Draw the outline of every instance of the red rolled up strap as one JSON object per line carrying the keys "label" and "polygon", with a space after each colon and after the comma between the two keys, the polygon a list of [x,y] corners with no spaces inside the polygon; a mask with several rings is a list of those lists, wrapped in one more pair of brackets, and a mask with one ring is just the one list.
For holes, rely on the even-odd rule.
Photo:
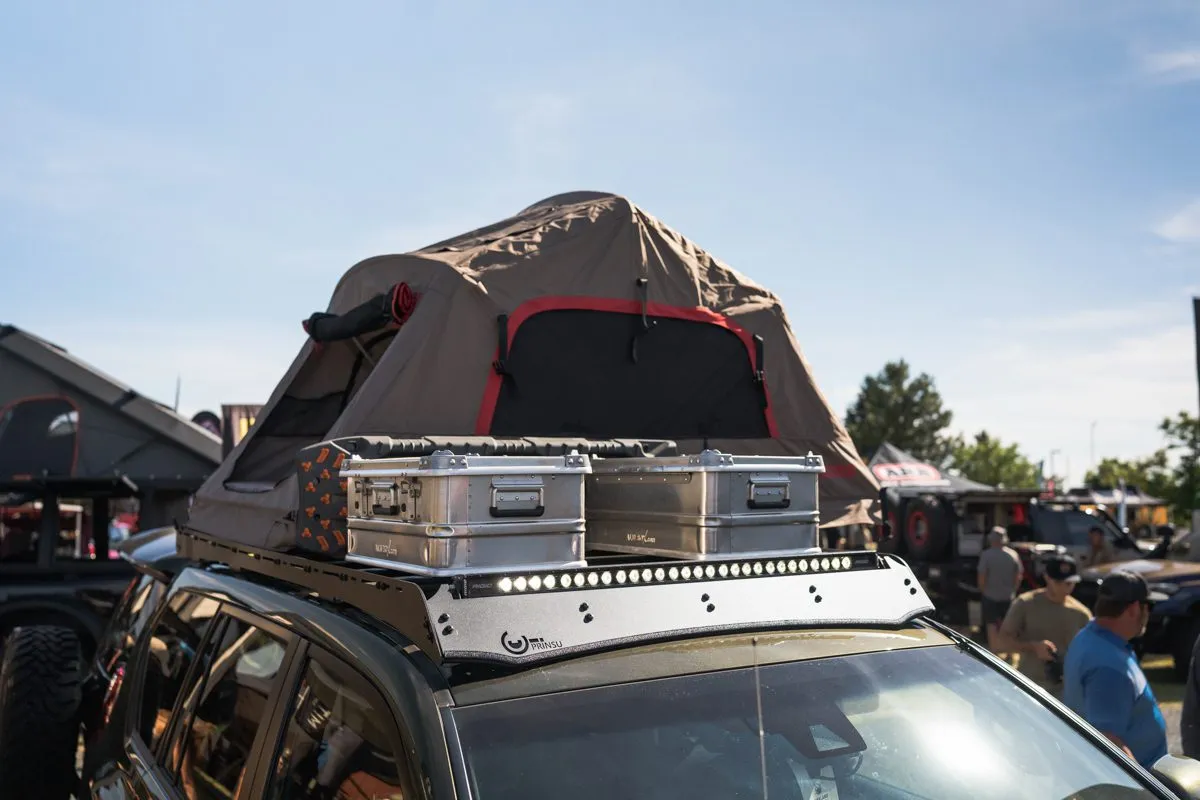
{"label": "red rolled up strap", "polygon": [[394,325],[403,325],[411,315],[419,297],[405,282],[396,283],[392,290],[390,307]]}

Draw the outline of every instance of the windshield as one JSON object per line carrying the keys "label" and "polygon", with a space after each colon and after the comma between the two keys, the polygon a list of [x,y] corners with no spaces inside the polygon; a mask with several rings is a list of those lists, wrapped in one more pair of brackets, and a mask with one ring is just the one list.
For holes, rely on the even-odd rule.
{"label": "windshield", "polygon": [[1037,798],[1154,798],[1134,777],[1010,679],[955,647],[933,647],[838,657],[671,678],[462,707],[453,711],[475,800],[643,798],[691,800],[765,797],[774,800],[909,798]]}

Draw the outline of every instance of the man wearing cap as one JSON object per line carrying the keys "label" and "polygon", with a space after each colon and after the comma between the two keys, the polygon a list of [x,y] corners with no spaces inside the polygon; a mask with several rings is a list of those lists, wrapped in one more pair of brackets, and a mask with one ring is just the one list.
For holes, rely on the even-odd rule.
{"label": "man wearing cap", "polygon": [[1143,634],[1148,623],[1151,604],[1166,598],[1151,592],[1142,576],[1128,570],[1114,570],[1101,580],[1095,607],[1096,618],[1081,630],[1070,646],[1064,667],[1064,702],[1140,764],[1147,768],[1168,752],[1165,722],[1155,697],[1129,641]]}
{"label": "man wearing cap", "polygon": [[994,652],[998,652],[997,635],[999,627],[1007,614],[1023,576],[1023,567],[1018,554],[1007,545],[1007,536],[1004,528],[997,526],[988,535],[989,547],[980,554],[978,565],[978,584],[981,594],[981,621],[987,634],[988,648]]}
{"label": "man wearing cap", "polygon": [[1065,554],[1055,554],[1042,558],[1046,586],[1022,594],[1014,600],[1000,628],[998,639],[1001,651],[1020,653],[1018,670],[1056,697],[1062,697],[1062,660],[1073,638],[1092,619],[1088,608],[1071,596],[1075,585],[1080,579],[1074,558]]}

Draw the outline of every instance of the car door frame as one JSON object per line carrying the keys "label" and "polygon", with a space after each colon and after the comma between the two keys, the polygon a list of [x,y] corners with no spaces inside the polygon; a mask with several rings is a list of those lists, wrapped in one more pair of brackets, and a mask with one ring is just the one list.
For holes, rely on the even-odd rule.
{"label": "car door frame", "polygon": [[[267,701],[268,712],[258,729],[246,760],[240,793],[235,796],[235,800],[247,800],[258,796],[252,792],[261,766],[263,746],[267,734],[277,723],[286,694],[284,689],[294,684],[295,672],[300,661],[296,656],[305,641],[282,625],[229,601],[228,597],[191,587],[180,590],[207,597],[219,603],[214,615],[214,624],[208,628],[198,648],[198,653],[206,649],[214,636],[222,635],[229,619],[237,619],[282,640],[285,648],[279,672]],[[168,771],[167,757],[184,724],[189,724],[195,709],[188,713],[186,722],[181,719],[187,692],[181,691],[175,700],[166,730],[155,748],[149,749],[131,725],[126,738],[126,747],[136,779],[152,792],[152,797],[185,798],[178,785],[176,764],[171,763]],[[183,681],[183,687],[191,687],[203,677],[196,672],[203,667],[198,657],[189,667]],[[144,670],[140,670],[137,685],[140,715],[141,674]]]}

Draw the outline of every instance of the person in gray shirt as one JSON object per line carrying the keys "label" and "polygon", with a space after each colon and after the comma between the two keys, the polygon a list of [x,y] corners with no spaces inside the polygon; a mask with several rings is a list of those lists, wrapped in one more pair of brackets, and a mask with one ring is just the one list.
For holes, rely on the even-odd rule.
{"label": "person in gray shirt", "polygon": [[993,652],[997,651],[997,632],[1007,613],[1023,577],[1023,568],[1019,555],[1009,546],[1005,528],[997,526],[988,534],[989,547],[981,553],[978,564],[978,586],[981,592],[981,622],[987,634],[988,646]]}

